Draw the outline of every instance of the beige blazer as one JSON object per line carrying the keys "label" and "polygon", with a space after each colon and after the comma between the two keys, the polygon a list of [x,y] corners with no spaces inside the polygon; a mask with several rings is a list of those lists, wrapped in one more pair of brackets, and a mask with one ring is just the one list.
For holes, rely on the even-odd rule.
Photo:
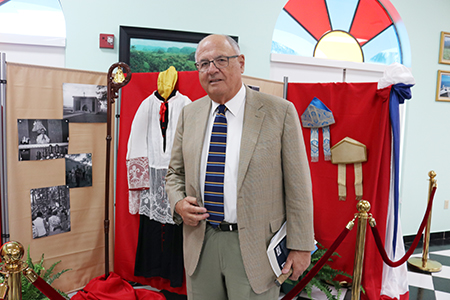
{"label": "beige blazer", "polygon": [[[240,245],[244,266],[251,286],[256,293],[262,293],[273,286],[275,277],[266,254],[266,250],[271,238],[287,219],[287,246],[291,249],[310,251],[314,249],[312,191],[309,167],[298,116],[294,105],[286,100],[252,90],[246,86],[246,99],[237,184],[237,215]],[[211,99],[206,96],[184,107],[179,119],[171,156],[171,160],[166,178],[166,187],[171,207],[186,196],[196,197],[199,206],[203,206],[199,181],[201,155],[208,116],[211,106]],[[184,225],[184,255],[185,269],[188,275],[192,275],[196,269],[204,238],[206,222],[202,221],[197,227]],[[174,220],[179,224],[183,221],[178,214],[173,213]]]}

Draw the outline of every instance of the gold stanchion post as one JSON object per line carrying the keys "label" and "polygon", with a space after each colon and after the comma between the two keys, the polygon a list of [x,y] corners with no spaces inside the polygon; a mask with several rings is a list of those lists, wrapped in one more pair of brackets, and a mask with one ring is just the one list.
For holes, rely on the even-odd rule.
{"label": "gold stanchion post", "polygon": [[[423,250],[422,257],[411,257],[408,261],[408,265],[412,267],[412,269],[416,268],[422,271],[429,272],[438,272],[442,270],[442,266],[439,262],[432,260],[428,259],[429,249],[430,234],[431,216],[432,214],[430,210],[424,235],[423,242]],[[431,195],[432,191],[437,185],[436,175],[435,171],[430,171],[428,174],[430,178],[429,188],[428,193],[428,203],[431,199]]]}
{"label": "gold stanchion post", "polygon": [[4,264],[1,268],[1,273],[4,274],[7,279],[6,282],[7,286],[2,286],[1,293],[1,299],[18,300],[22,300],[21,287],[21,274],[23,270],[27,267],[27,264],[22,262],[21,260],[24,254],[24,248],[20,243],[13,241],[6,243],[1,247],[0,255]]}
{"label": "gold stanchion post", "polygon": [[360,200],[357,205],[357,208],[359,212],[357,215],[358,219],[357,232],[356,244],[355,249],[355,255],[353,272],[352,293],[352,300],[360,300],[360,290],[362,275],[365,242],[367,223],[369,217],[368,212],[370,209],[370,203],[365,200]]}
{"label": "gold stanchion post", "polygon": [[0,255],[3,263],[0,267],[0,273],[4,275],[6,281],[0,284],[0,299],[17,300],[22,300],[22,292],[21,275],[23,274],[25,278],[42,292],[46,296],[50,299],[67,299],[62,296],[40,277],[37,274],[27,263],[21,260],[24,254],[24,249],[21,243],[14,241],[10,241],[3,245],[0,250]]}

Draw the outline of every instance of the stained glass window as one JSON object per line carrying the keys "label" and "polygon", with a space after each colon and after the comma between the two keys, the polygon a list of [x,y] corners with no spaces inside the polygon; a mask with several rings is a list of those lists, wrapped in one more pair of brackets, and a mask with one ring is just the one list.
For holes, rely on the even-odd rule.
{"label": "stained glass window", "polygon": [[18,36],[31,36],[60,38],[61,40],[65,42],[66,32],[64,16],[60,4],[58,0],[10,0],[6,1],[0,2],[0,34],[10,34]]}
{"label": "stained glass window", "polygon": [[273,35],[271,52],[276,53],[359,62],[379,63],[388,65],[395,62],[410,66],[410,53],[409,40],[401,18],[389,0],[289,0],[284,7],[278,18]]}

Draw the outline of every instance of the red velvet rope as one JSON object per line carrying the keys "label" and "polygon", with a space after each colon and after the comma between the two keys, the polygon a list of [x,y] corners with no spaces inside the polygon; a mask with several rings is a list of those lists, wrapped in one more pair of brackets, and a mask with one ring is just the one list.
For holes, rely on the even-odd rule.
{"label": "red velvet rope", "polygon": [[386,252],[382,242],[377,227],[371,227],[373,235],[375,239],[377,247],[384,261],[388,266],[393,267],[397,267],[401,265],[407,261],[410,257],[417,246],[420,240],[423,231],[427,223],[432,206],[433,201],[436,190],[436,187],[434,187],[431,192],[425,215],[417,234],[412,244],[407,252],[401,259],[396,262],[391,261],[388,256]]}
{"label": "red velvet rope", "polygon": [[67,300],[61,295],[46,282],[40,277],[39,276],[35,282],[33,282],[33,285],[37,288],[46,296],[51,300]]}
{"label": "red velvet rope", "polygon": [[290,300],[294,298],[298,293],[304,289],[304,288],[323,266],[327,262],[329,258],[335,251],[347,235],[350,230],[346,227],[341,233],[331,246],[321,258],[307,274],[300,281],[294,288],[292,288],[290,292],[284,296],[281,300]]}

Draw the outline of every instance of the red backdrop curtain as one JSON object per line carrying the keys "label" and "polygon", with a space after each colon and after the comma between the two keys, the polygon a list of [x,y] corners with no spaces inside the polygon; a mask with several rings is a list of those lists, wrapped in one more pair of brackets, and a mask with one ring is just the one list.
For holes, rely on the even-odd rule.
{"label": "red backdrop curtain", "polygon": [[[391,138],[391,130],[389,118],[389,98],[390,88],[377,90],[377,83],[335,83],[313,84],[289,83],[287,98],[294,103],[300,117],[314,97],[319,98],[333,113],[336,123],[330,126],[331,138],[331,147],[347,136],[366,145],[368,161],[362,164],[363,174],[363,199],[369,201],[371,205],[370,211],[376,219],[379,232],[383,235],[382,241],[385,237],[390,185]],[[313,187],[315,239],[325,247],[328,248],[357,211],[356,207],[354,181],[354,165],[346,165],[346,177],[347,197],[346,201],[339,201],[337,179],[338,167],[329,161],[324,161],[322,146],[322,133],[319,129],[319,162],[310,162]],[[382,281],[382,270],[383,266],[381,257],[377,251],[374,240],[367,231],[362,283],[366,293],[361,299],[379,299]],[[353,263],[355,252],[356,226],[336,251],[342,256],[329,265],[340,269],[349,274],[353,274]],[[310,129],[302,128],[308,155],[310,161]]]}
{"label": "red backdrop curtain", "polygon": [[[347,136],[367,145],[368,161],[362,164],[363,172],[363,198],[371,203],[371,212],[376,219],[380,233],[385,237],[386,223],[390,184],[391,132],[389,117],[389,88],[377,90],[377,83],[335,83],[315,84],[289,83],[287,99],[293,101],[300,116],[314,97],[318,98],[333,112],[336,123],[330,126],[332,146]],[[181,288],[170,288],[168,281],[158,277],[146,278],[134,276],[134,262],[138,236],[139,216],[128,214],[128,192],[125,161],[128,138],[134,114],[143,100],[156,90],[158,73],[138,73],[133,75],[129,84],[122,89],[119,135],[119,144],[117,158],[115,249],[114,271],[124,279],[179,293],[185,293],[185,285]],[[357,211],[355,198],[353,165],[347,165],[347,201],[338,201],[337,166],[323,160],[323,150],[319,154],[319,162],[310,163],[313,186],[315,239],[328,248]],[[366,292],[362,299],[379,299],[381,287],[382,260],[376,249],[373,238],[367,235],[362,284]],[[337,250],[342,257],[335,260],[331,265],[352,275],[356,233],[356,226]],[[206,95],[198,82],[198,72],[179,72],[177,88],[183,94],[194,100]],[[307,151],[310,159],[310,130],[304,128],[303,132]],[[319,142],[322,136],[320,131]],[[320,141],[319,148],[323,147]]]}
{"label": "red backdrop curtain", "polygon": [[[186,294],[186,288],[184,284],[181,288],[171,288],[168,280],[158,277],[147,278],[134,276],[134,268],[139,226],[139,215],[131,215],[128,211],[128,191],[126,163],[127,144],[132,122],[135,114],[141,102],[145,99],[157,89],[157,80],[159,73],[134,73],[129,83],[122,89],[122,93],[120,107],[120,119],[117,160],[116,198],[115,235],[114,272],[126,280],[140,283],[144,285],[150,285],[158,289],[162,289],[181,294]],[[198,76],[198,72],[193,71],[187,72],[178,72],[178,80],[176,88],[182,94],[187,96],[192,100],[198,99],[206,94],[199,83]]]}

